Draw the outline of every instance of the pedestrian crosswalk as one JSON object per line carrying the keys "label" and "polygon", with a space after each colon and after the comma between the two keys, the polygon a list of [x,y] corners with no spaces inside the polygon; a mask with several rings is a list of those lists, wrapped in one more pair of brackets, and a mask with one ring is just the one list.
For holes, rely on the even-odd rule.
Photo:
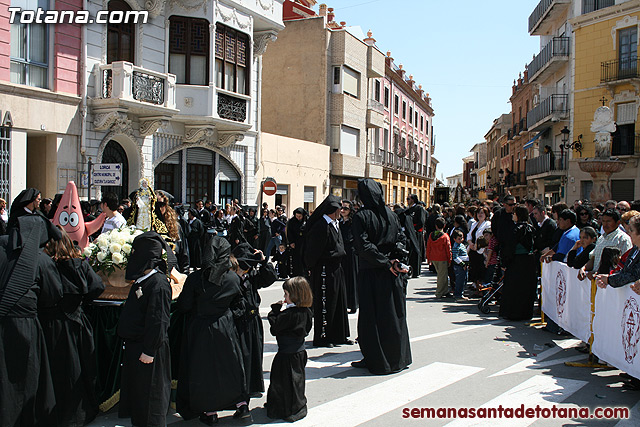
{"label": "pedestrian crosswalk", "polygon": [[[588,370],[564,367],[564,361],[582,360],[586,356],[571,349],[581,342],[575,339],[559,339],[520,323],[514,324],[491,317],[482,317],[470,307],[469,312],[460,311],[453,321],[443,321],[442,316],[461,308],[452,304],[427,306],[410,302],[408,306],[413,362],[410,368],[394,375],[382,376],[370,375],[367,370],[353,368],[350,363],[362,358],[358,345],[345,345],[333,348],[314,348],[310,346],[312,335],[307,340],[306,394],[308,401],[308,415],[293,425],[298,426],[358,426],[377,427],[410,423],[439,426],[541,427],[579,423],[579,420],[541,420],[533,418],[503,419],[413,419],[406,415],[413,409],[453,407],[492,408],[500,406],[507,408],[557,405],[561,407],[622,405],[632,408],[632,421],[610,421],[603,425],[623,427],[640,425],[640,395],[625,394],[605,387],[616,380],[600,380]],[[271,335],[265,318],[265,339],[264,356],[265,390],[269,387],[271,363],[277,351],[277,343]],[[250,399],[254,425],[290,425],[280,420],[270,420],[263,409],[267,393],[263,397]],[[116,419],[112,411],[91,423],[91,427],[131,426],[129,420]],[[185,421],[177,414],[172,414],[167,421],[170,426],[193,427],[201,425],[198,420]],[[233,411],[220,412],[220,425],[247,425],[232,418]],[[351,327],[355,333],[357,315],[349,315]],[[261,315],[266,316],[269,309],[264,298]]]}

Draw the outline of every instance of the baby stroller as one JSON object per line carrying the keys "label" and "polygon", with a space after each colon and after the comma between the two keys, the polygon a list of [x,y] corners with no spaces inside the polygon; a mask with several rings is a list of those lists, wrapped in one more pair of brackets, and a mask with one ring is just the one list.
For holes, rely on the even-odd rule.
{"label": "baby stroller", "polygon": [[495,277],[490,283],[483,285],[480,289],[482,296],[478,305],[479,310],[484,314],[488,314],[491,310],[489,304],[494,300],[498,301],[500,297],[500,292],[503,285],[503,276],[499,277]]}

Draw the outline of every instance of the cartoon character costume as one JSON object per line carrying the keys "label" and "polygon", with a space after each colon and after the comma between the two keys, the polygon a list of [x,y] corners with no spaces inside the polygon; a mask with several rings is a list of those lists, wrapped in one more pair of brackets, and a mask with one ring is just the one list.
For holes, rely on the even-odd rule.
{"label": "cartoon character costume", "polygon": [[84,249],[89,243],[89,236],[100,230],[103,226],[106,217],[105,213],[100,214],[96,219],[90,222],[85,222],[81,208],[76,185],[73,181],[69,181],[61,199],[52,221],[54,225],[60,225],[67,233],[73,242],[81,248],[79,249]]}

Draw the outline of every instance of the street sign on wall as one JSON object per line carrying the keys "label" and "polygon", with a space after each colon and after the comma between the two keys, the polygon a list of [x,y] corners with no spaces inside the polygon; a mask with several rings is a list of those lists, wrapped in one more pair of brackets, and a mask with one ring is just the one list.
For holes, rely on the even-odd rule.
{"label": "street sign on wall", "polygon": [[263,190],[264,194],[268,196],[272,196],[276,194],[277,190],[277,184],[274,178],[267,178],[263,183]]}
{"label": "street sign on wall", "polygon": [[103,163],[101,164],[93,164],[92,171],[92,185],[99,186],[122,186],[122,164],[118,163]]}

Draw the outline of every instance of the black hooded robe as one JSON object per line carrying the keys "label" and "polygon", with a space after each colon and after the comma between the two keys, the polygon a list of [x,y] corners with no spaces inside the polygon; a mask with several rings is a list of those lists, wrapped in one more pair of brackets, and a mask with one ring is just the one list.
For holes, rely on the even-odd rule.
{"label": "black hooded robe", "polygon": [[397,242],[403,242],[405,238],[397,218],[390,209],[385,206],[380,184],[370,179],[359,180],[358,187],[359,195],[364,204],[364,208],[359,210],[354,217],[354,244],[359,257],[360,269],[358,288],[360,306],[358,320],[358,342],[367,368],[373,374],[386,374],[398,372],[408,367],[412,361],[408,329],[406,319],[406,278],[402,273],[395,277],[390,270],[392,264],[388,255],[396,246]]}
{"label": "black hooded robe", "polygon": [[357,254],[353,245],[353,233],[352,228],[353,224],[352,220],[348,221],[340,221],[340,229],[342,236],[345,249],[346,255],[342,260],[342,266],[345,277],[345,281],[347,304],[347,308],[353,312],[357,310],[358,306],[357,286],[358,268],[358,261]]}
{"label": "black hooded robe", "polygon": [[189,231],[187,237],[189,256],[189,265],[193,268],[200,268],[202,264],[202,245],[206,231],[201,221],[196,216],[189,224]]}
{"label": "black hooded robe", "polygon": [[[19,226],[20,230],[9,228],[9,236],[0,236],[0,426],[31,426],[46,425],[46,420],[56,404],[45,339],[37,315],[38,310],[54,306],[63,296],[62,284],[54,262],[39,249],[48,239],[44,219],[37,216],[27,216],[15,219],[14,226]],[[29,243],[21,241],[29,228],[34,232],[28,237]],[[16,233],[22,235],[17,241]]]}
{"label": "black hooded robe", "polygon": [[39,310],[38,314],[43,330],[47,346],[56,400],[56,406],[51,420],[48,424],[52,426],[81,427],[95,418],[98,413],[98,400],[95,392],[96,388],[97,369],[93,329],[82,308],[82,304],[90,302],[99,296],[105,289],[103,282],[86,261],[76,258],[56,261],[62,282],[64,298],[53,308]]}
{"label": "black hooded robe", "polygon": [[326,222],[323,215],[335,211],[335,206],[341,207],[340,199],[335,196],[330,195],[318,207],[308,221],[305,240],[304,261],[310,272],[310,283],[313,294],[314,334],[313,342],[314,346],[326,346],[330,344],[344,344],[348,342],[349,330],[347,311],[346,290],[344,274],[341,263],[343,258],[346,254],[340,231],[334,226]]}
{"label": "black hooded robe", "polygon": [[227,270],[217,283],[209,283],[201,270],[190,274],[178,299],[178,311],[190,313],[182,345],[180,370],[178,375],[177,410],[186,421],[203,413],[227,409],[247,398],[245,375],[243,364],[242,351],[231,308],[241,298],[240,287],[240,278],[235,272]]}
{"label": "black hooded robe", "polygon": [[535,232],[532,225],[526,223],[516,223],[513,229],[512,236],[507,240],[507,244],[503,251],[503,262],[506,267],[501,295],[499,316],[511,320],[530,320],[533,315],[533,310],[536,298],[537,280],[536,272],[538,263],[533,253],[534,238]]}
{"label": "black hooded robe", "polygon": [[246,243],[235,248],[233,252],[239,262],[242,269],[247,269],[249,265],[243,265],[245,259],[255,265],[240,281],[239,286],[242,296],[241,302],[232,308],[240,342],[244,364],[244,369],[246,376],[247,392],[251,394],[264,392],[263,363],[264,333],[261,316],[259,311],[261,300],[258,290],[269,286],[277,280],[277,275],[273,266],[267,262],[257,264],[256,258],[251,258],[254,249]]}
{"label": "black hooded robe", "polygon": [[[290,265],[291,271],[287,273],[292,277],[299,276],[306,276],[302,255],[303,247],[303,234],[307,216],[307,212],[302,208],[297,208],[294,211],[292,216],[286,224],[286,235],[289,246],[293,246],[290,250]],[[303,215],[303,220],[298,220],[295,215],[299,213]]]}
{"label": "black hooded robe", "polygon": [[271,334],[276,337],[278,344],[278,351],[272,363],[270,375],[270,383],[265,406],[267,410],[267,417],[275,419],[284,419],[293,423],[307,415],[307,400],[305,396],[305,368],[307,360],[307,353],[304,347],[305,338],[311,330],[313,314],[310,309],[296,306],[281,310],[282,306],[274,303],[268,316]]}
{"label": "black hooded robe", "polygon": [[[172,292],[166,273],[175,261],[171,250],[161,236],[155,232],[145,232],[134,239],[131,256],[128,263],[125,276],[125,280],[134,280],[120,316],[118,326],[118,333],[124,340],[124,352],[122,366],[120,402],[118,416],[130,418],[134,426],[165,426],[170,403],[171,383],[171,363],[168,333]],[[142,363],[139,359],[142,353],[155,358],[151,364]],[[143,273],[152,267],[156,272],[148,276]],[[168,261],[162,259],[163,251],[167,251]]]}

